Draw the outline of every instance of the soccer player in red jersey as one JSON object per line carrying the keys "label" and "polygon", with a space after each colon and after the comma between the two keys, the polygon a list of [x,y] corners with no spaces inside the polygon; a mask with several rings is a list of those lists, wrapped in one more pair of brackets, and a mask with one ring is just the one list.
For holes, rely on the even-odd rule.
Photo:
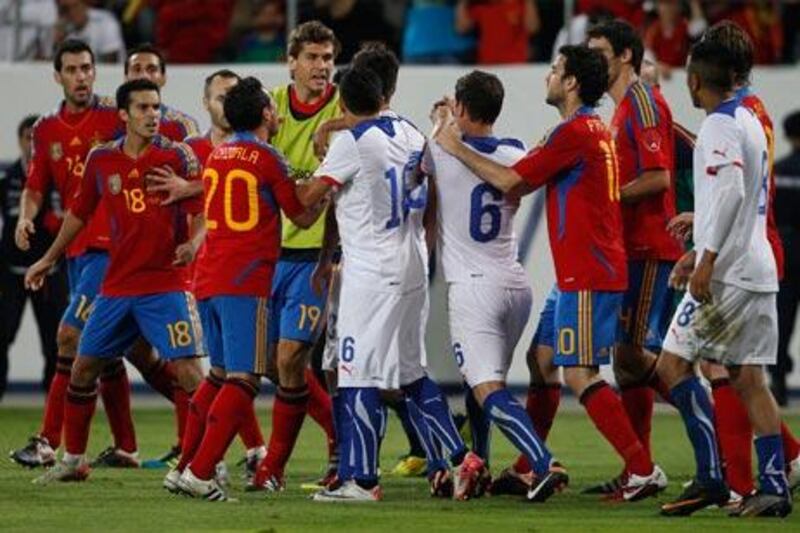
{"label": "soccer player in red jersey", "polygon": [[[235,134],[215,149],[207,159],[203,175],[206,219],[206,237],[196,265],[195,292],[198,298],[212,366],[209,376],[192,401],[195,406],[200,406],[199,396],[208,396],[207,421],[192,418],[185,437],[180,468],[170,472],[164,482],[165,487],[209,500],[224,500],[227,496],[214,478],[215,466],[222,458],[232,439],[252,411],[261,376],[267,372],[267,305],[274,269],[280,253],[280,211],[301,227],[309,227],[323,211],[318,208],[307,211],[299,202],[282,158],[266,141],[277,130],[278,120],[269,97],[258,80],[251,77],[241,81],[227,92],[224,105],[225,116]],[[212,378],[225,381],[221,387],[212,382]],[[188,443],[190,433],[198,438],[194,443]],[[195,422],[205,423],[205,429],[193,426]]]}
{"label": "soccer player in red jersey", "polygon": [[[92,146],[108,141],[122,134],[124,126],[113,103],[92,93],[95,77],[94,56],[92,50],[81,41],[67,40],[59,47],[54,60],[55,80],[63,89],[64,99],[57,109],[37,122],[33,132],[33,157],[28,172],[28,179],[20,201],[20,214],[15,234],[17,246],[24,250],[29,247],[29,235],[33,230],[32,222],[42,206],[42,197],[52,187],[58,191],[68,210],[74,206],[74,193],[80,186],[88,153]],[[57,335],[58,353],[57,370],[46,400],[42,426],[38,434],[30,439],[28,445],[12,453],[12,458],[19,463],[31,467],[54,464],[55,451],[61,443],[65,399],[71,368],[76,355],[78,341],[105,272],[108,260],[109,233],[102,213],[87,221],[86,226],[66,250],[68,275],[70,286],[70,303],[63,316]],[[114,415],[111,426],[116,448],[120,450],[122,463],[129,466],[136,466],[136,441],[126,393],[123,399],[106,403],[107,412]],[[122,363],[111,363],[103,370],[102,387],[111,385],[126,392],[130,387]]]}
{"label": "soccer player in red jersey", "polygon": [[626,478],[622,493],[625,500],[636,500],[650,495],[666,483],[665,475],[651,460],[647,449],[642,445],[632,427],[619,398],[599,374],[599,365],[608,364],[610,351],[617,341],[619,315],[628,280],[622,230],[618,165],[611,134],[593,110],[608,87],[607,63],[602,54],[582,46],[561,47],[547,79],[547,103],[557,107],[563,120],[544,140],[513,167],[498,165],[466,147],[454,127],[443,128],[435,137],[438,142],[479,176],[503,192],[514,190],[527,191],[547,184],[547,212],[550,243],[556,268],[557,284],[550,299],[550,323],[540,323],[539,339],[555,347],[554,365],[564,368],[564,379],[580,400],[598,429],[625,461]]}
{"label": "soccer player in red jersey", "polygon": [[[588,33],[588,45],[601,51],[608,61],[610,83],[608,92],[616,106],[611,125],[619,160],[622,211],[625,243],[630,281],[623,304],[622,319],[622,338],[614,354],[614,372],[626,411],[641,443],[649,450],[653,406],[657,389],[666,397],[668,393],[655,372],[656,357],[670,321],[674,295],[667,281],[673,266],[683,253],[683,246],[667,230],[668,223],[675,216],[674,159],[674,135],[671,111],[658,88],[644,83],[638,79],[644,52],[642,41],[632,25],[620,20],[613,20],[593,27]],[[595,493],[613,492],[622,482],[621,476],[617,480],[588,489]]]}
{"label": "soccer player in red jersey", "polygon": [[[145,176],[150,167],[166,165],[189,179],[198,179],[199,164],[187,145],[173,142],[157,134],[160,112],[159,86],[147,80],[134,80],[119,87],[116,98],[120,117],[126,125],[126,135],[120,139],[98,146],[89,153],[84,174],[93,178],[83,180],[56,239],[45,255],[31,267],[26,275],[26,286],[35,290],[41,287],[44,276],[101,206],[105,209],[111,231],[108,270],[81,339],[78,356],[72,369],[65,410],[65,454],[60,463],[36,480],[41,483],[83,480],[89,475],[89,468],[84,458],[97,397],[96,380],[109,358],[115,358],[142,335],[163,357],[174,361],[177,379],[183,390],[195,390],[203,374],[197,356],[203,355],[202,333],[194,299],[187,290],[187,281],[180,266],[193,258],[193,246],[184,221],[188,214],[194,214],[195,230],[203,226],[200,202],[194,201],[163,207],[161,197],[146,192]],[[152,233],[154,226],[160,229],[159,236]]]}

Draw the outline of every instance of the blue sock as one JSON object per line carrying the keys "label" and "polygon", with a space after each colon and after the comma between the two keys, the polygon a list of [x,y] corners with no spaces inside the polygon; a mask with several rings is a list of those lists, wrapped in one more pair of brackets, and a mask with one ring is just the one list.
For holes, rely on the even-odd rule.
{"label": "blue sock", "polygon": [[345,436],[349,442],[350,456],[349,477],[356,480],[359,484],[367,487],[374,486],[378,480],[378,459],[382,433],[385,429],[386,422],[385,407],[380,398],[380,394],[378,388],[340,388],[339,393],[343,398],[345,416],[351,420],[352,427]]}
{"label": "blue sock", "polygon": [[785,461],[781,434],[764,436],[755,438],[755,446],[758,459],[759,482],[761,491],[765,493],[786,497],[789,495],[788,482],[785,472]]}
{"label": "blue sock", "polygon": [[513,444],[520,451],[526,456],[533,471],[539,476],[544,476],[548,471],[552,461],[552,456],[546,446],[537,435],[526,411],[522,405],[516,401],[507,389],[503,388],[495,391],[488,395],[484,402],[484,412]]}
{"label": "blue sock", "polygon": [[337,392],[332,396],[333,410],[333,416],[337,439],[337,446],[340,459],[337,471],[338,478],[342,481],[352,479],[351,466],[352,455],[350,446],[351,442],[350,434],[352,431],[352,419],[346,415],[346,408],[344,404],[344,398],[341,393]]}
{"label": "blue sock", "polygon": [[406,397],[405,400],[406,412],[413,431],[418,439],[422,448],[427,464],[427,473],[429,476],[438,470],[447,469],[447,463],[442,457],[439,444],[433,436],[424,415],[417,407],[415,403]]}
{"label": "blue sock", "polygon": [[401,423],[403,430],[406,435],[409,445],[409,455],[416,457],[426,457],[426,451],[421,441],[417,431],[410,417],[408,406],[405,397],[403,399],[390,405],[396,412]]}
{"label": "blue sock", "polygon": [[718,441],[716,437],[713,410],[706,391],[697,377],[693,377],[680,383],[671,389],[670,395],[675,405],[681,413],[695,455],[697,470],[696,476],[698,481],[705,484],[722,482],[722,476],[718,451]]}
{"label": "blue sock", "polygon": [[451,462],[455,465],[459,465],[468,451],[454,423],[446,400],[437,384],[426,376],[402,388],[408,398],[422,413],[432,433],[442,444],[450,455]]}
{"label": "blue sock", "polygon": [[465,384],[465,405],[472,438],[472,450],[485,461],[488,467],[490,452],[490,434],[491,422],[476,400],[470,387]]}

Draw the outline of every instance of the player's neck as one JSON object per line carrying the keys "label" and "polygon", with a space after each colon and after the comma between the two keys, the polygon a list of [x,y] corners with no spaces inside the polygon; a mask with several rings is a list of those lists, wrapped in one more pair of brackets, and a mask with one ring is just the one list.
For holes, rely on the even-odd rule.
{"label": "player's neck", "polygon": [[307,105],[313,105],[319,102],[323,98],[327,91],[327,87],[321,91],[314,91],[307,87],[298,84],[294,84],[294,92],[297,99],[300,103]]}
{"label": "player's neck", "polygon": [[94,101],[94,96],[90,97],[85,104],[80,104],[73,102],[68,99],[65,99],[63,109],[66,113],[71,114],[78,114],[84,112],[91,106]]}
{"label": "player's neck", "polygon": [[617,107],[624,97],[629,87],[634,83],[638,81],[638,77],[632,69],[623,69],[613,84],[608,91],[608,92]]}
{"label": "player's neck", "polygon": [[460,128],[463,134],[469,137],[491,137],[493,134],[493,129],[491,124],[472,122],[468,122],[461,125]]}
{"label": "player's neck", "polygon": [[706,111],[707,114],[711,114],[720,105],[724,102],[733,98],[736,94],[732,91],[721,93],[717,93],[709,91],[706,91],[701,103],[702,108]]}
{"label": "player's neck", "polygon": [[122,148],[124,153],[128,156],[134,159],[138,158],[149,147],[152,142],[153,138],[146,138],[137,134],[128,132],[125,137]]}
{"label": "player's neck", "polygon": [[227,130],[212,125],[209,136],[211,141],[212,146],[216,147],[224,142],[226,138],[230,136],[231,132]]}
{"label": "player's neck", "polygon": [[576,114],[583,104],[577,97],[573,98],[567,97],[562,104],[561,103],[558,107],[562,119],[567,119],[571,117]]}

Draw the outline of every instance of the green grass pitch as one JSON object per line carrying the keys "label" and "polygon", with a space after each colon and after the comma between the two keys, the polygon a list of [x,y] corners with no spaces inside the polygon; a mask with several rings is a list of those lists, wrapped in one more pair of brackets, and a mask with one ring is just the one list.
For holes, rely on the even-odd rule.
{"label": "green grass pitch", "polygon": [[[686,519],[659,518],[657,502],[676,495],[693,470],[693,457],[679,417],[672,414],[658,414],[654,422],[653,443],[656,457],[670,478],[670,487],[662,497],[632,504],[607,503],[579,494],[580,488],[616,474],[621,466],[609,446],[601,439],[582,411],[572,409],[559,412],[549,444],[571,473],[571,488],[544,504],[532,505],[510,497],[487,498],[468,502],[456,502],[429,498],[425,480],[382,477],[386,501],[372,505],[321,504],[312,502],[298,485],[318,477],[324,466],[324,444],[322,432],[308,419],[288,469],[288,489],[281,494],[243,493],[235,462],[241,457],[242,447],[237,441],[226,458],[234,481],[232,495],[238,502],[222,503],[195,501],[166,493],[160,486],[164,470],[96,470],[86,483],[41,487],[30,484],[37,471],[24,470],[4,459],[0,463],[0,530],[35,531],[199,531],[203,530],[296,531],[379,531],[406,532],[473,531],[487,533],[554,531],[699,531],[715,529],[738,530],[800,530],[800,510],[786,520],[740,520],[729,518],[717,510],[708,510]],[[174,441],[173,414],[167,408],[142,408],[135,413],[141,455],[147,458],[165,450]],[[36,430],[39,418],[38,408],[0,408],[0,449],[5,453]],[[392,418],[382,453],[383,468],[388,471],[405,448],[404,438],[398,422]],[[492,463],[495,473],[508,464],[516,454],[498,431],[493,431]],[[108,431],[102,410],[97,411],[89,452],[96,453],[108,444]],[[262,408],[260,413],[265,433],[269,433],[269,418]],[[789,424],[800,430],[800,416],[788,417]]]}

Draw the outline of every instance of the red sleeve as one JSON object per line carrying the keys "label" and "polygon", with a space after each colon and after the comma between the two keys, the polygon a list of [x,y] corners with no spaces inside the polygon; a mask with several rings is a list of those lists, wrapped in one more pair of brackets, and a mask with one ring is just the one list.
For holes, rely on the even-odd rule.
{"label": "red sleeve", "polygon": [[28,174],[25,187],[44,195],[49,188],[51,183],[51,176],[48,164],[48,150],[43,138],[42,124],[38,123],[34,128],[33,133],[33,145],[32,158],[28,170]]}
{"label": "red sleeve", "polygon": [[[181,143],[177,143],[178,152],[180,156],[179,163],[176,168],[176,172],[188,181],[197,181],[201,179],[201,173],[202,167],[194,151],[187,144]],[[202,194],[184,200],[180,205],[186,213],[193,215],[197,215],[204,212],[204,195]]]}
{"label": "red sleeve", "polygon": [[537,188],[551,180],[560,172],[572,166],[578,154],[575,134],[571,133],[573,129],[568,125],[564,125],[554,131],[538,146],[533,149],[515,164],[511,168],[520,175],[525,182]]}
{"label": "red sleeve", "polygon": [[268,165],[270,166],[264,174],[267,178],[267,183],[271,189],[278,204],[282,211],[290,218],[300,216],[305,210],[297,197],[294,183],[288,176],[286,167],[282,161],[278,160],[273,157]]}
{"label": "red sleeve", "polygon": [[661,111],[654,98],[649,98],[644,101],[635,100],[633,113],[640,116],[632,117],[630,121],[638,159],[638,167],[642,173],[647,170],[666,169],[672,168],[671,159],[675,155],[663,149],[671,133],[671,125],[659,115]]}
{"label": "red sleeve", "polygon": [[99,179],[100,177],[98,166],[92,152],[90,152],[86,162],[83,175],[81,179],[80,186],[76,191],[71,213],[86,223],[90,220],[91,216],[94,212],[101,198],[100,183]]}

